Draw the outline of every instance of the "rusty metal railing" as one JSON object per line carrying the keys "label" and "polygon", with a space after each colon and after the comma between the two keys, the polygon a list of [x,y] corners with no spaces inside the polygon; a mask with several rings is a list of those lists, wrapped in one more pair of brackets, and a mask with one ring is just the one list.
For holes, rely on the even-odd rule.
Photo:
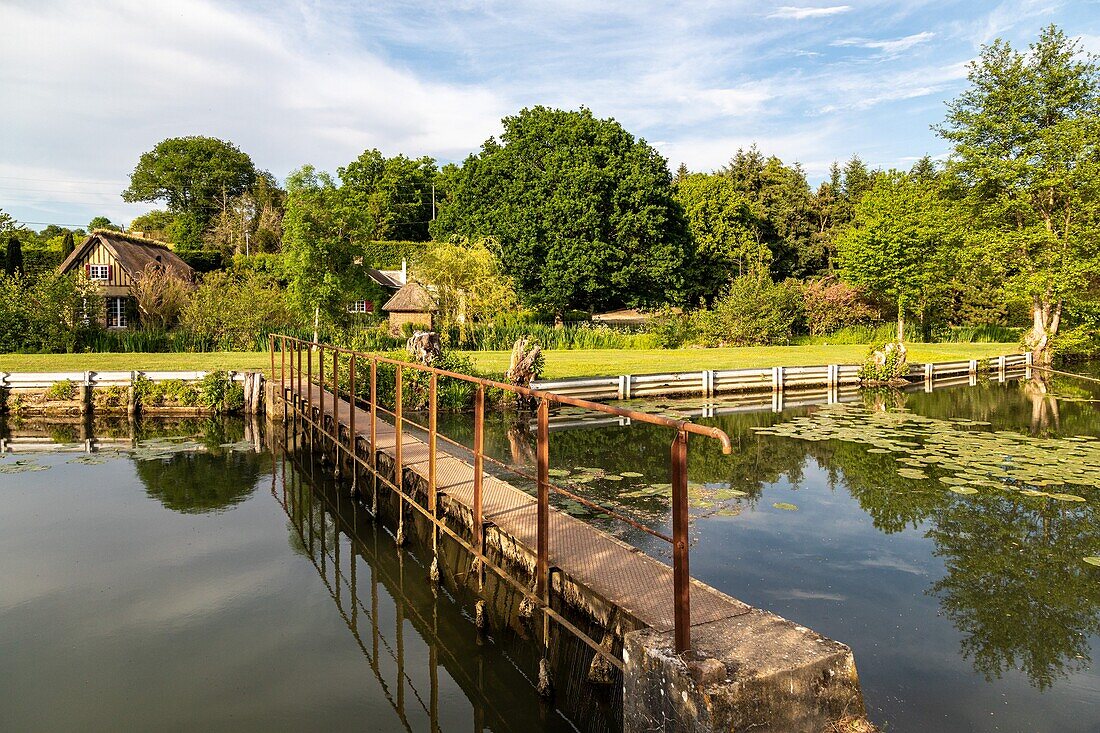
{"label": "rusty metal railing", "polygon": [[[582,638],[595,651],[609,657],[608,651],[550,607],[550,492],[554,492],[671,544],[673,559],[673,627],[676,652],[690,648],[690,593],[687,449],[690,434],[718,440],[724,454],[732,451],[730,439],[722,429],[519,386],[274,333],[269,338],[272,379],[277,378],[283,410],[293,409],[348,455],[399,498],[398,537],[402,536],[405,504],[433,522],[433,546],[439,531],[448,535],[476,556],[480,584],[485,567],[494,571],[541,608],[545,618],[551,618]],[[675,433],[670,446],[672,536],[647,526],[626,515],[585,498],[551,482],[549,472],[549,416],[551,404],[577,407],[671,429]],[[535,594],[485,557],[483,500],[484,464],[486,460],[536,483]],[[485,396],[488,388],[523,396],[537,405],[536,472],[533,476],[484,454]],[[438,517],[437,446],[439,438],[473,455],[472,540],[468,542]],[[437,432],[437,390],[440,377],[474,384],[474,445],[468,447]],[[428,456],[427,507],[405,492],[403,479],[405,423],[427,434]],[[408,419],[403,406],[403,377],[406,370],[429,374],[427,426]],[[391,418],[395,432],[393,482],[377,466],[378,413]],[[378,367],[381,363],[394,368],[394,410],[379,404]],[[369,387],[365,398],[356,392],[355,381],[359,365],[369,364]],[[360,435],[355,426],[356,408],[363,405],[369,413],[367,436]],[[340,360],[347,359],[348,385],[340,384]],[[365,437],[369,448],[365,461],[358,450]],[[347,420],[341,423],[342,401],[349,405]],[[331,375],[325,373],[326,353],[332,361]],[[327,399],[332,401],[331,422],[324,407]],[[315,381],[313,369],[314,355],[319,365]],[[317,404],[313,404],[312,391],[317,386]],[[377,512],[377,491],[372,509]],[[281,363],[276,371],[276,352]]]}

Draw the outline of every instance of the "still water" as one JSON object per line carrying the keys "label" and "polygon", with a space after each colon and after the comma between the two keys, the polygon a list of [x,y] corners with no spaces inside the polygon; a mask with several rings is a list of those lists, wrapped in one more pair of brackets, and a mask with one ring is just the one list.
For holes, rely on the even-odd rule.
{"label": "still water", "polygon": [[[0,679],[0,731],[333,730],[418,731],[522,730],[576,730],[561,711],[540,703],[529,674],[538,665],[530,645],[502,634],[479,637],[469,612],[473,603],[445,588],[432,592],[423,556],[395,549],[393,538],[331,484],[309,478],[320,469],[253,445],[240,422],[189,422],[181,424],[145,423],[131,441],[126,423],[105,429],[99,453],[12,454],[0,460]],[[50,425],[4,429],[4,435],[72,440],[74,426]],[[600,730],[608,729],[598,699],[564,700]]]}
{"label": "still water", "polygon": [[[472,603],[458,591],[432,592],[425,582],[426,560],[415,548],[397,553],[391,537],[330,485],[309,479],[312,468],[268,450],[238,422],[208,422],[201,425],[148,423],[131,437],[125,427],[97,429],[97,436],[123,435],[123,444],[83,458],[74,452],[0,458],[0,700],[0,730],[307,729],[429,730],[433,717],[441,730],[611,730],[617,721],[613,702],[585,692],[548,708],[534,695],[532,645],[503,634],[479,639],[469,614]],[[913,394],[871,393],[845,404],[721,414],[729,405],[663,400],[634,405],[666,414],[685,414],[728,431],[736,448],[730,457],[694,437],[690,451],[694,575],[742,600],[774,611],[852,646],[871,718],[889,731],[1094,731],[1100,729],[1100,678],[1092,661],[1100,648],[1100,569],[1084,559],[1100,557],[1100,389],[1060,379],[1044,394],[1026,382],[988,383]],[[657,527],[667,523],[668,432],[639,425],[599,424],[591,415],[563,411],[552,418],[551,461],[555,480]],[[486,448],[504,462],[528,466],[534,459],[529,418],[512,414],[491,419]],[[4,427],[6,436],[36,434],[70,442],[71,426]],[[469,419],[459,415],[441,419],[441,428],[460,440],[469,436]],[[604,523],[607,528],[660,557],[642,533]],[[584,506],[561,504],[583,516]]]}

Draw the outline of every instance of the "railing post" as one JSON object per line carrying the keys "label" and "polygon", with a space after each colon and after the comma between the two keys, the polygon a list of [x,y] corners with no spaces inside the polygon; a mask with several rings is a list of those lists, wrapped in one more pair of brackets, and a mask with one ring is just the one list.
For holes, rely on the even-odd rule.
{"label": "railing post", "polygon": [[296,339],[295,341],[297,357],[297,382],[296,405],[301,409],[302,381],[302,342]]}
{"label": "railing post", "polygon": [[275,337],[274,333],[269,333],[269,337],[268,341],[270,358],[270,374],[269,378],[273,381],[275,377]]}
{"label": "railing post", "polygon": [[280,380],[280,396],[284,403],[284,411],[286,400],[286,365],[287,361],[286,346],[286,337],[282,335],[280,343],[280,352],[281,360],[279,376]]}
{"label": "railing post", "polygon": [[[430,374],[429,389],[428,444],[429,451],[428,460],[428,508],[434,519],[436,515],[437,493],[436,460],[437,436],[437,388],[438,376],[434,372]],[[433,541],[435,535],[433,530]]]}
{"label": "railing post", "polygon": [[672,476],[673,571],[674,597],[674,629],[675,651],[681,654],[690,648],[690,585],[688,539],[689,524],[687,482],[687,432],[681,429],[673,441],[671,450]]}
{"label": "railing post", "polygon": [[[320,391],[319,402],[319,418],[322,430],[324,433],[325,417],[325,403],[324,350],[324,345],[318,345]],[[334,405],[336,398],[334,395]]]}
{"label": "railing post", "polygon": [[377,466],[377,432],[376,428],[377,382],[377,359],[372,357],[370,366],[369,389],[370,393],[369,454],[369,465],[372,476],[372,513],[376,518],[378,507],[377,503],[378,489]]}
{"label": "railing post", "polygon": [[474,462],[473,471],[473,522],[474,546],[479,559],[483,549],[482,545],[483,533],[483,513],[482,508],[484,432],[484,406],[485,391],[484,386],[479,384],[475,394],[474,435],[473,458]]}
{"label": "railing post", "polygon": [[549,438],[548,422],[549,418],[549,401],[544,398],[539,401],[537,416],[537,445],[536,449],[537,471],[537,543],[536,588],[540,600],[545,604],[548,600],[548,580],[549,566],[548,561],[549,509],[549,452],[548,448]]}
{"label": "railing post", "polygon": [[357,450],[356,415],[356,355],[354,351],[349,353],[349,403],[350,407],[349,416],[349,437],[348,444],[350,455],[350,463],[352,474],[352,494],[357,491],[357,479],[359,472]]}
{"label": "railing post", "polygon": [[394,412],[395,446],[394,482],[398,498],[398,519],[397,540],[398,544],[402,544],[404,539],[403,521],[404,511],[403,488],[403,391],[403,369],[401,365],[395,365],[395,407]]}
{"label": "railing post", "polygon": [[[338,457],[340,427],[339,424],[339,406],[340,402],[339,391],[339,373],[338,375],[340,349],[336,347],[333,351],[333,367],[332,371],[333,377],[333,399],[332,403],[333,415],[333,434],[332,436]],[[323,409],[322,404],[322,425],[324,420]]]}
{"label": "railing post", "polygon": [[[308,410],[308,414],[312,425],[313,417],[313,404],[311,390],[312,392],[312,359],[313,343],[311,342],[306,350],[306,357],[307,361],[306,370],[306,390]],[[322,381],[323,383],[323,374]]]}

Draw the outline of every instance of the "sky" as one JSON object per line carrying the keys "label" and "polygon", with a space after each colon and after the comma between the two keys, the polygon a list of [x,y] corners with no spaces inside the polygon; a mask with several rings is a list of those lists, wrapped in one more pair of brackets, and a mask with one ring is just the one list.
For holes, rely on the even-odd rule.
{"label": "sky", "polygon": [[948,149],[930,128],[944,117],[945,103],[965,88],[967,63],[997,36],[1024,48],[1046,24],[1055,23],[1093,52],[1100,52],[1100,0],[940,0],[785,0],[775,3],[729,1],[652,3],[641,0],[436,0],[214,2],[210,0],[0,0],[0,208],[36,230],[46,223],[80,227],[99,214],[122,224],[155,205],[124,203],[120,195],[140,154],[168,136],[205,135],[231,140],[279,179],[306,163],[332,171],[373,147],[387,155],[432,156],[441,162],[460,161],[501,130],[500,118],[537,104],[570,109],[587,106],[599,117],[612,117],[657,148],[675,169],[681,162],[699,172],[720,169],[742,146],[802,164],[813,184],[821,180],[832,161],[858,155],[874,167],[908,167],[923,154],[942,157]]}

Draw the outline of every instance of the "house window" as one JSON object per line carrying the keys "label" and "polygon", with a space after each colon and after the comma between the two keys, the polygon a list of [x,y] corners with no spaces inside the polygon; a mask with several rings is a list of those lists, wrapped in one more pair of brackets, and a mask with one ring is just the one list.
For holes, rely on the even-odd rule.
{"label": "house window", "polygon": [[97,280],[104,281],[109,280],[110,267],[106,264],[91,264],[89,267],[89,278],[92,280]]}
{"label": "house window", "polygon": [[373,305],[372,301],[364,300],[359,300],[348,303],[347,307],[347,313],[366,313],[373,312]]}
{"label": "house window", "polygon": [[106,318],[106,326],[109,328],[123,328],[127,327],[127,315],[126,298],[122,297],[108,297],[106,300],[107,313]]}

